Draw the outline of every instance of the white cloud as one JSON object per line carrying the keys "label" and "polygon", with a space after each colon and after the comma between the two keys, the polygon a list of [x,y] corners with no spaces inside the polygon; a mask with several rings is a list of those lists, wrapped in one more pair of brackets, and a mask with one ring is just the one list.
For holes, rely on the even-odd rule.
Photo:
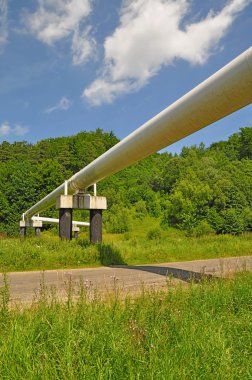
{"label": "white cloud", "polygon": [[162,66],[170,65],[177,59],[182,59],[192,64],[204,64],[212,53],[216,50],[221,39],[227,32],[237,15],[249,4],[252,0],[232,0],[218,12],[210,11],[206,17],[197,22],[185,24],[185,18],[189,13],[190,0],[125,0],[121,9],[119,25],[111,36],[107,37],[104,44],[105,57],[102,73],[89,87],[84,90],[83,95],[91,104],[98,105],[105,103],[111,103],[118,96],[125,93],[136,91],[148,83],[151,77],[158,73]]}
{"label": "white cloud", "polygon": [[12,135],[18,136],[22,136],[29,132],[29,128],[28,127],[17,124],[12,127],[10,125],[8,122],[3,122],[0,126],[0,137]]}
{"label": "white cloud", "polygon": [[8,122],[5,122],[1,124],[0,127],[0,136],[5,136],[9,135],[11,131],[11,127],[9,126]]}
{"label": "white cloud", "polygon": [[82,33],[77,28],[75,31],[72,39],[72,43],[71,47],[72,51],[72,56],[73,64],[75,65],[79,65],[83,63],[88,59],[95,55],[96,47],[96,41],[92,38],[89,36],[90,28],[86,28]]}
{"label": "white cloud", "polygon": [[14,135],[18,136],[22,136],[29,132],[29,128],[28,127],[17,124],[12,130],[14,134]]}
{"label": "white cloud", "polygon": [[0,0],[0,53],[2,52],[2,48],[6,42],[8,37],[8,21],[7,17],[8,11],[8,5],[7,0]]}
{"label": "white cloud", "polygon": [[90,13],[91,11],[91,0],[38,0],[38,9],[33,13],[26,12],[24,15],[24,22],[28,31],[42,42],[49,45],[53,45],[57,42],[64,39],[71,39],[71,48],[73,56],[73,64],[81,64],[87,60],[93,53],[93,50],[95,46],[94,40],[89,36],[90,28],[83,28],[83,23]]}
{"label": "white cloud", "polygon": [[63,111],[61,110],[65,111],[69,109],[72,105],[72,101],[65,97],[62,97],[58,103],[54,106],[50,107],[45,110],[46,113],[50,113],[58,110]]}

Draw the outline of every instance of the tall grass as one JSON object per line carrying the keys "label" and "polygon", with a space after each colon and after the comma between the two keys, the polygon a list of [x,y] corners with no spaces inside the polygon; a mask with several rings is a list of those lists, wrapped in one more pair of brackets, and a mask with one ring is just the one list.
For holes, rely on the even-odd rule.
{"label": "tall grass", "polygon": [[251,233],[238,236],[222,235],[193,238],[184,236],[173,231],[162,233],[162,238],[154,240],[147,240],[145,231],[145,236],[135,232],[118,235],[104,234],[103,245],[90,245],[84,234],[78,241],[73,240],[72,242],[60,241],[58,237],[46,234],[38,238],[32,237],[23,241],[19,239],[0,239],[0,272],[70,268],[85,267],[115,264],[126,264],[130,265],[176,261],[194,260],[247,255],[251,255],[252,237]]}
{"label": "tall grass", "polygon": [[54,295],[49,296],[42,284],[40,298],[28,309],[8,309],[8,284],[1,290],[0,315],[0,379],[25,379],[66,380],[87,379],[166,379],[204,379],[208,380],[225,379],[251,379],[252,331],[252,274],[242,274],[233,279],[204,282],[200,285],[192,284],[186,289],[180,287],[162,292],[143,292],[137,299],[121,301],[115,297],[104,303],[97,294],[92,301],[84,284],[80,284],[78,300],[74,303],[70,283],[68,297],[65,303],[59,303]]}
{"label": "tall grass", "polygon": [[142,221],[135,221],[132,231],[122,234],[114,234],[104,233],[103,241],[103,245],[89,245],[87,233],[82,233],[79,240],[74,240],[70,242],[60,241],[58,237],[47,232],[43,233],[40,238],[28,237],[24,240],[16,239],[0,239],[0,271],[13,271],[36,270],[67,268],[107,265],[112,264],[127,264],[131,265],[147,263],[155,263],[226,257],[247,255],[251,255],[252,239],[252,234],[243,234],[239,236],[225,235],[213,235],[198,237],[188,237],[181,231],[171,229],[164,231],[157,227],[159,222],[153,218],[147,218]]}

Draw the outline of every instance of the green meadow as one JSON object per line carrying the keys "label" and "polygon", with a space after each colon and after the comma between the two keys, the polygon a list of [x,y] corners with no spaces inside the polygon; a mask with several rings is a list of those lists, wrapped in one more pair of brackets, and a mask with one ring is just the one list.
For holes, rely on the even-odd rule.
{"label": "green meadow", "polygon": [[77,300],[73,298],[70,286],[67,300],[63,303],[58,300],[53,292],[49,294],[42,284],[40,296],[29,308],[9,308],[8,277],[1,291],[0,300],[0,378],[14,380],[27,379],[61,380],[94,379],[150,379],[175,380],[198,379],[213,380],[252,379],[251,359],[252,355],[252,274],[244,272],[231,279],[215,279],[209,282],[204,280],[199,286],[192,283],[186,288],[182,287],[170,288],[167,280],[167,291],[153,292],[143,291],[138,298],[121,300],[115,291],[115,296],[103,302],[97,293],[92,301],[88,296],[88,290],[80,282]]}
{"label": "green meadow", "polygon": [[48,231],[43,232],[39,238],[30,235],[24,240],[17,238],[0,238],[0,272],[53,269],[85,267],[118,264],[135,265],[140,264],[182,261],[249,255],[251,254],[252,238],[251,233],[244,233],[237,236],[229,235],[218,235],[212,234],[195,237],[186,235],[183,231],[173,228],[164,230],[159,227],[159,220],[147,216],[143,221],[135,220],[130,232],[115,234],[104,232],[102,244],[94,245],[89,244],[87,232],[82,232],[78,240],[66,241],[60,241],[56,234]]}

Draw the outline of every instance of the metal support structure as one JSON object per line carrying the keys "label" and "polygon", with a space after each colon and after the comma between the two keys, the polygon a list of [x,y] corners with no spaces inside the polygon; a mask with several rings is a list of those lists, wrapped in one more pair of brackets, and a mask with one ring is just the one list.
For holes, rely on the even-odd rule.
{"label": "metal support structure", "polygon": [[59,237],[62,239],[68,240],[72,240],[72,208],[60,208],[59,211]]}
{"label": "metal support structure", "polygon": [[102,241],[102,210],[95,209],[91,209],[90,212],[90,242],[93,243],[101,243]]}

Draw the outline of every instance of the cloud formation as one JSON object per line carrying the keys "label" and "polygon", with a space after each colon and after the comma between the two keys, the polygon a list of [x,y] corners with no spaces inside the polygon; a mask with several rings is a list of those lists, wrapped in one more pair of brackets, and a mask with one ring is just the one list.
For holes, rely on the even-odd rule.
{"label": "cloud formation", "polygon": [[87,99],[91,105],[99,105],[103,103],[111,103],[120,95],[138,90],[148,83],[151,78],[164,66],[170,65],[177,59],[182,59],[194,65],[202,65],[216,49],[220,41],[225,35],[239,13],[249,4],[252,0],[231,0],[218,12],[210,11],[206,17],[197,22],[185,22],[185,16],[189,16],[190,6],[190,0],[124,0],[120,15],[119,25],[111,36],[107,37],[104,43],[104,49],[105,53],[103,67],[100,75],[83,93],[83,98]]}
{"label": "cloud formation", "polygon": [[22,136],[28,133],[29,129],[28,127],[17,124],[12,127],[10,125],[8,122],[3,122],[0,126],[0,137],[9,136],[9,135]]}
{"label": "cloud formation", "polygon": [[38,6],[35,12],[33,13],[26,11],[24,15],[24,22],[28,31],[39,40],[44,43],[51,46],[63,39],[69,39],[71,42],[71,48],[73,59],[73,63],[76,65],[81,64],[87,60],[93,53],[95,46],[95,41],[90,35],[90,27],[84,26],[84,22],[91,12],[91,0],[37,0]]}
{"label": "cloud formation", "polygon": [[58,103],[54,106],[50,107],[45,110],[46,113],[51,113],[55,111],[65,111],[69,109],[72,105],[72,101],[65,97],[62,97]]}
{"label": "cloud formation", "polygon": [[8,7],[7,0],[0,0],[0,53],[2,53],[2,51],[3,47],[7,41],[8,35],[8,17],[7,19],[8,11]]}

